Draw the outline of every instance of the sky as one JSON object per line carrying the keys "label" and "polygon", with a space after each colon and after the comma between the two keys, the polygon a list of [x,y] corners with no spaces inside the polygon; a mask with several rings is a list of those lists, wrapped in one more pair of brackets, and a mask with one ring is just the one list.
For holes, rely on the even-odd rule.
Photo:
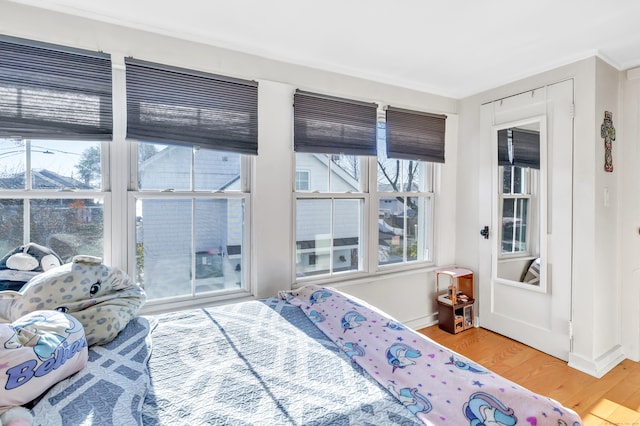
{"label": "sky", "polygon": [[[94,144],[98,144],[100,142],[60,141],[54,141],[38,140],[31,143],[32,160],[31,169],[46,169],[67,177],[73,176],[76,177],[78,173],[75,167],[81,157],[82,152]],[[25,147],[24,142],[20,141],[6,140],[0,140],[0,173],[7,171],[20,170],[24,171],[25,161]]]}

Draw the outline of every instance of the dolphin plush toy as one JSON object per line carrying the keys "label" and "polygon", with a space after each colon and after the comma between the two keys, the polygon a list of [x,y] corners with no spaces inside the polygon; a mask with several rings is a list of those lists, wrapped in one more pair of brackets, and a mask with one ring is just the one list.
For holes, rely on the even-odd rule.
{"label": "dolphin plush toy", "polygon": [[88,346],[105,344],[114,339],[117,335],[137,313],[146,299],[145,291],[119,268],[104,265],[101,258],[90,256],[75,256],[72,262],[47,270],[31,279],[18,291],[0,291],[0,322],[11,322],[31,312],[38,310],[54,310],[73,315],[83,326]]}

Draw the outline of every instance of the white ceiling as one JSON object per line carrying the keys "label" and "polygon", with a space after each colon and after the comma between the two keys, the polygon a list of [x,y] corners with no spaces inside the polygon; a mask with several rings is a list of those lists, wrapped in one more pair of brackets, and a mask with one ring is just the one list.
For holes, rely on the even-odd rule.
{"label": "white ceiling", "polygon": [[463,98],[503,84],[585,58],[597,55],[621,71],[640,65],[640,1],[636,0],[349,0],[187,0],[173,1],[151,0],[12,0],[21,3],[232,49],[287,62],[318,68],[456,98]]}

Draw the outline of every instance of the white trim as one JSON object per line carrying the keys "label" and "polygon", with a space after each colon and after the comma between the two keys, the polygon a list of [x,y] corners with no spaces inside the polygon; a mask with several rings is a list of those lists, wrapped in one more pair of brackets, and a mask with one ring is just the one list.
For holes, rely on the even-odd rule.
{"label": "white trim", "polygon": [[576,369],[597,378],[600,378],[610,371],[617,365],[626,358],[621,345],[616,345],[608,351],[594,360],[586,358],[573,352],[569,352],[569,359],[568,366]]}

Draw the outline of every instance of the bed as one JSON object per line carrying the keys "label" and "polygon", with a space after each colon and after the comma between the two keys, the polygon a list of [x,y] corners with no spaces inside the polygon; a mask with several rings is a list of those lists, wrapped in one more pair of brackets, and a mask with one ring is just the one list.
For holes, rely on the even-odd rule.
{"label": "bed", "polygon": [[80,372],[55,385],[32,408],[36,424],[43,425],[449,425],[580,425],[581,421],[575,412],[546,397],[532,393],[399,323],[375,308],[333,289],[306,286],[281,298],[273,298],[136,318],[109,344],[90,348],[88,366]]}

